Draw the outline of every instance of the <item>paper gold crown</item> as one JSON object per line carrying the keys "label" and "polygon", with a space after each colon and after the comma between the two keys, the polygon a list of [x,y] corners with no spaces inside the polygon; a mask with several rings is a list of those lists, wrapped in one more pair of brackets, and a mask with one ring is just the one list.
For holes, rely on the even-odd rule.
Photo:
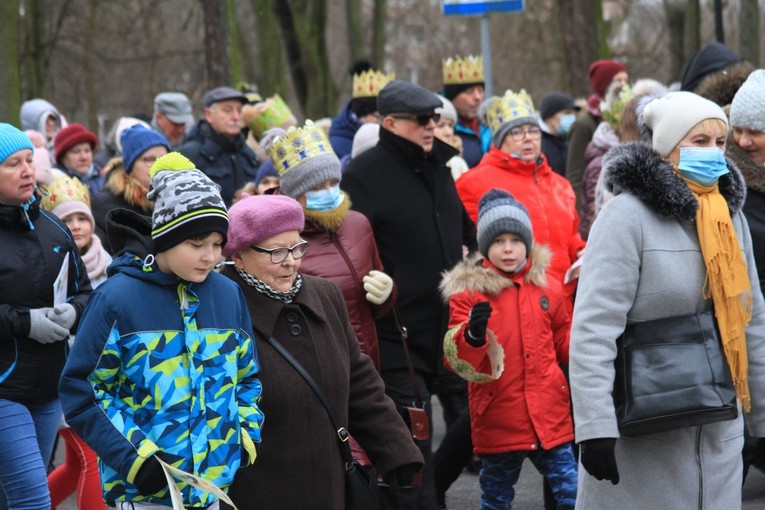
{"label": "paper gold crown", "polygon": [[456,57],[447,59],[442,62],[443,82],[444,85],[457,85],[479,83],[484,82],[483,58],[479,56],[470,56],[463,58],[457,55]]}
{"label": "paper gold crown", "polygon": [[280,127],[293,116],[291,109],[277,93],[275,95],[258,104],[252,106],[260,113],[248,125],[257,139],[261,139],[266,131],[272,128]]}
{"label": "paper gold crown", "polygon": [[334,154],[332,149],[323,129],[315,125],[311,120],[307,120],[304,127],[290,127],[284,136],[277,138],[268,149],[268,153],[272,160],[276,170],[280,177],[296,166],[321,155]]}
{"label": "paper gold crown", "polygon": [[41,204],[42,208],[47,211],[52,211],[54,208],[62,203],[75,201],[82,202],[90,208],[90,199],[88,187],[76,178],[63,175],[55,178],[46,188],[47,194],[43,193]]}
{"label": "paper gold crown", "polygon": [[517,94],[508,89],[502,97],[493,97],[490,101],[486,110],[485,116],[492,133],[496,133],[499,128],[505,124],[513,120],[523,118],[537,118],[532,99],[527,92],[523,89]]}
{"label": "paper gold crown", "polygon": [[353,89],[352,96],[353,98],[376,97],[384,86],[394,79],[395,75],[393,72],[387,73],[370,69],[353,75]]}

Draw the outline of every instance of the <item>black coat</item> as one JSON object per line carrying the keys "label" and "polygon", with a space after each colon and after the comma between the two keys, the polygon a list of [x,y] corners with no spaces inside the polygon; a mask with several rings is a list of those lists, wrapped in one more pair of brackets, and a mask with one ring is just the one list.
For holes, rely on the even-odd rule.
{"label": "black coat", "polygon": [[541,150],[547,159],[549,165],[555,172],[563,176],[566,176],[566,161],[568,148],[566,139],[543,131],[541,143]]}
{"label": "black coat", "polygon": [[[422,147],[381,128],[379,144],[350,161],[341,181],[341,188],[350,195],[353,209],[363,213],[371,223],[385,272],[393,278],[398,287],[398,306],[409,332],[409,342],[415,368],[432,375],[442,363],[441,347],[448,320],[448,307],[440,298],[438,288],[442,272],[452,267],[461,260],[463,243],[472,251],[476,250],[475,229],[457,194],[453,179],[445,163],[457,152],[436,138],[432,152],[426,155]],[[392,314],[377,320],[381,369],[406,367],[401,341]]]}
{"label": "black coat", "polygon": [[[65,257],[69,253],[68,296],[77,313],[77,322],[91,293],[90,281],[71,234],[65,225],[51,213],[39,210],[39,199],[24,213],[21,207],[0,205],[0,398],[27,404],[40,404],[55,400],[58,395],[58,383],[68,352],[67,341],[44,344],[28,337],[30,326],[29,310],[53,306],[53,286]],[[30,229],[30,220],[34,228]]]}
{"label": "black coat", "polygon": [[200,170],[221,187],[221,195],[227,206],[231,205],[235,192],[249,182],[254,182],[259,164],[256,156],[252,150],[246,145],[244,136],[240,134],[233,140],[216,132],[205,120],[200,120],[198,124],[188,133],[185,140],[178,150],[195,164],[196,168]]}
{"label": "black coat", "polygon": [[761,289],[765,294],[765,166],[758,164],[742,149],[729,138],[726,147],[726,155],[737,165],[745,179],[747,190],[745,202],[742,209],[748,223],[752,238],[753,251]]}

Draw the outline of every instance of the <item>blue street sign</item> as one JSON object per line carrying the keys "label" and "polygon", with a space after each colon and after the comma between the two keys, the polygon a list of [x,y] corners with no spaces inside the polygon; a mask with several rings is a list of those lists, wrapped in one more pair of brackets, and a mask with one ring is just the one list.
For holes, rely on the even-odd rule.
{"label": "blue street sign", "polygon": [[491,12],[516,12],[523,11],[525,7],[525,0],[442,0],[443,13],[446,15],[482,15]]}

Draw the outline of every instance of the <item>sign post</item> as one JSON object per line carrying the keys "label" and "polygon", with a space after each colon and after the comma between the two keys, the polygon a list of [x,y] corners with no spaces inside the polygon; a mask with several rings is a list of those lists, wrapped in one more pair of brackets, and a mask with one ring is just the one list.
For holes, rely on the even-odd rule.
{"label": "sign post", "polygon": [[442,7],[444,15],[481,15],[481,44],[484,67],[484,72],[485,94],[487,98],[493,94],[493,81],[489,25],[489,18],[488,16],[490,12],[519,12],[525,10],[525,0],[442,0]]}

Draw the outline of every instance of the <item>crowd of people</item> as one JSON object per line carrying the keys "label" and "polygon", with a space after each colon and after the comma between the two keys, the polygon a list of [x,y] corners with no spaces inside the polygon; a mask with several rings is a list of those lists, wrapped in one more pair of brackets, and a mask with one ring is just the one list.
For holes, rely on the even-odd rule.
{"label": "crowd of people", "polygon": [[[486,98],[482,58],[453,56],[442,61],[443,86],[436,92],[360,62],[352,67],[352,99],[332,118],[300,121],[278,93],[264,99],[253,85],[215,87],[204,94],[197,121],[189,97],[173,90],[156,94],[152,116],[120,117],[100,147],[95,134],[40,97],[23,103],[21,129],[0,122],[0,429],[0,509],[53,510],[74,492],[80,509],[155,510],[174,506],[165,471],[178,468],[224,491],[229,500],[186,477],[174,481],[184,505],[194,509],[257,508],[346,509],[347,480],[360,473],[373,489],[375,509],[446,509],[448,488],[464,469],[478,471],[481,509],[510,509],[525,458],[543,475],[545,508],[739,508],[743,481],[750,466],[765,470],[765,73],[717,42],[694,54],[679,85],[632,79],[624,62],[598,59],[589,66],[591,95],[579,101],[560,91],[547,91],[537,105],[524,89]],[[673,338],[675,324],[691,316],[694,325],[712,316],[708,355],[719,361],[726,381],[713,381],[718,394],[729,388],[731,413],[706,414],[688,397],[658,397],[679,371],[689,382],[676,393],[707,389],[690,354],[675,351],[672,375],[646,361],[656,383],[648,395],[633,395],[620,366],[653,355],[625,351],[626,336],[652,327]],[[682,420],[659,417],[660,428],[636,431],[625,423],[623,399],[635,397],[651,416],[675,404],[692,405]],[[447,433],[434,452],[432,398],[440,401]],[[65,443],[66,459],[51,469],[58,436]],[[344,459],[347,441],[355,462]]]}

